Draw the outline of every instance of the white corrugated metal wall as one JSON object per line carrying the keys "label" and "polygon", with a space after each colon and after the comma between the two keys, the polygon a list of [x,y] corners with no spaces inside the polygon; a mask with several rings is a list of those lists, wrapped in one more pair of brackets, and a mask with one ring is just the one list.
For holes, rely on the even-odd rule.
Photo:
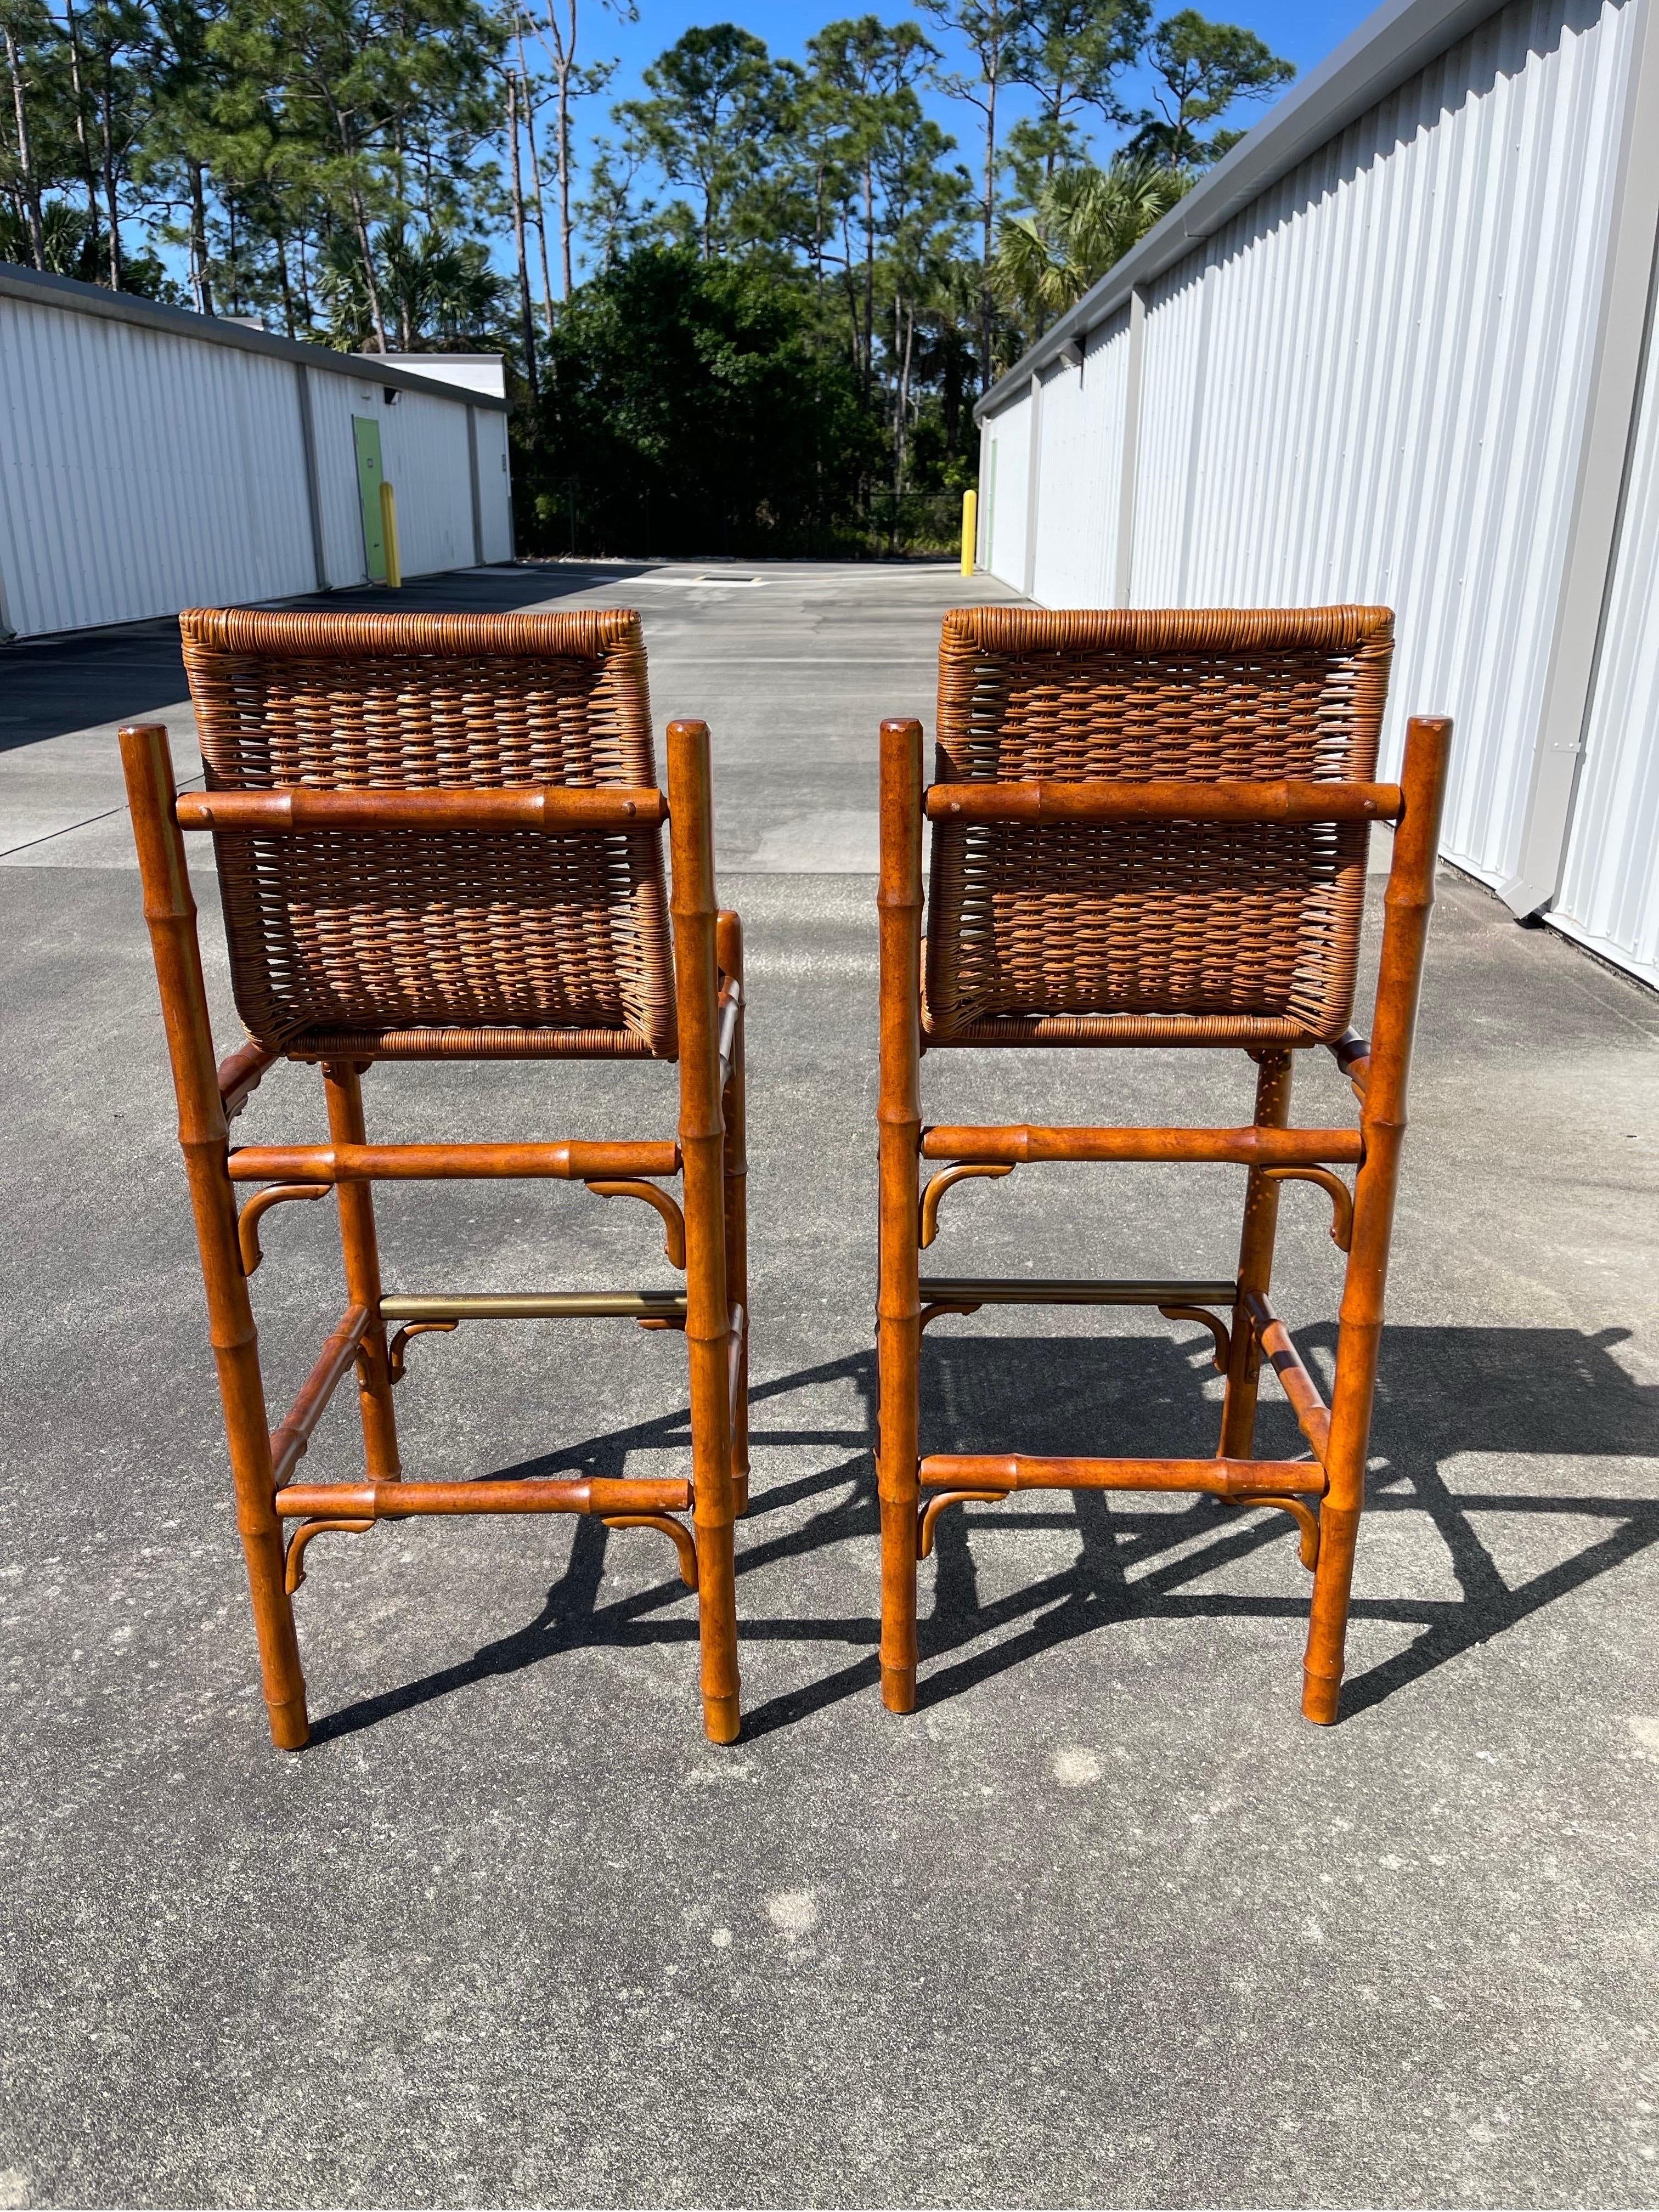
{"label": "white corrugated metal wall", "polygon": [[0,556],[9,625],[21,635],[134,620],[208,599],[256,599],[315,587],[303,467],[273,465],[271,456],[301,453],[298,393],[293,368],[281,361],[12,299],[0,300]]}
{"label": "white corrugated metal wall", "polygon": [[497,410],[406,387],[387,406],[385,386],[343,359],[309,362],[8,293],[0,301],[0,599],[7,627],[23,635],[145,619],[195,603],[240,602],[306,593],[318,587],[299,378],[308,380],[325,570],[331,588],[364,581],[366,568],[352,416],[372,416],[380,425],[386,474],[397,488],[403,568],[411,576],[475,563],[475,481],[467,416],[477,425],[476,512],[487,561],[512,557],[505,416]]}
{"label": "white corrugated metal wall", "polygon": [[1549,918],[1572,935],[1659,985],[1659,347],[1650,331],[1642,395],[1630,459],[1623,520],[1610,587],[1561,895]]}
{"label": "white corrugated metal wall", "polygon": [[1044,378],[1040,434],[1037,532],[1032,581],[1033,596],[1048,606],[1109,605],[1115,591],[1115,523],[1118,509],[1127,360],[1127,313],[1121,313],[1088,337],[1079,368],[1061,367]]}
{"label": "white corrugated metal wall", "polygon": [[396,489],[399,548],[405,573],[417,574],[470,566],[474,562],[472,459],[466,423],[467,409],[451,401],[404,391],[396,406],[381,410],[384,471]]}
{"label": "white corrugated metal wall", "polygon": [[[1119,546],[1118,489],[1125,380],[1094,375],[1095,347],[1119,345],[1125,313],[1091,335],[1084,371],[1047,368],[1037,430],[1035,559],[1000,526],[987,542],[992,572],[1048,605],[1291,605],[1356,599],[1395,605],[1399,638],[1384,759],[1395,763],[1407,715],[1431,708],[1455,715],[1460,733],[1443,845],[1449,858],[1496,885],[1516,871],[1581,477],[1634,50],[1644,0],[1513,0],[1246,206],[1232,221],[1146,287],[1130,545]],[[1652,860],[1659,679],[1640,615],[1653,597],[1659,490],[1646,550],[1630,547],[1602,659],[1602,682],[1626,685],[1617,702],[1597,704],[1562,905],[1564,917],[1629,965],[1652,960],[1659,914]],[[1646,854],[1614,861],[1587,817],[1606,789],[1640,786],[1650,801]],[[989,439],[1030,408],[1011,381],[1011,404],[988,419]],[[1633,483],[1626,538],[1641,528]]]}
{"label": "white corrugated metal wall", "polygon": [[1025,394],[988,420],[983,453],[985,490],[984,564],[992,573],[1024,589],[1030,431],[1034,404],[1029,387]]}
{"label": "white corrugated metal wall", "polygon": [[1291,605],[1351,599],[1394,605],[1399,638],[1384,760],[1391,767],[1411,711],[1449,712],[1460,730],[1443,844],[1449,855],[1494,883],[1515,871],[1540,714],[1587,410],[1633,7],[1607,0],[1517,0],[1242,215],[1148,302],[1146,358],[1147,514],[1135,515],[1134,604]]}
{"label": "white corrugated metal wall", "polygon": [[475,410],[483,557],[486,562],[505,562],[514,557],[514,535],[509,478],[507,417],[493,410]]}

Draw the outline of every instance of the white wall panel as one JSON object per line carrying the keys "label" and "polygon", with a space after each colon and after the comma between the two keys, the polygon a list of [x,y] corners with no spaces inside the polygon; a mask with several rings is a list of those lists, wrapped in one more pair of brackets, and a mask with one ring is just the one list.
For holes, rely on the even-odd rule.
{"label": "white wall panel", "polygon": [[383,461],[386,476],[396,489],[399,547],[404,574],[410,577],[473,565],[472,498],[465,406],[404,391],[395,406],[381,408]]}
{"label": "white wall panel", "polygon": [[1032,594],[1045,605],[1060,608],[1109,605],[1113,599],[1127,358],[1127,315],[1125,312],[1089,335],[1080,368],[1060,366],[1045,377],[1039,428],[1038,529]]}
{"label": "white wall panel", "polygon": [[139,619],[210,598],[255,599],[313,584],[297,394],[292,366],[277,360],[9,299],[0,302],[0,470],[9,617],[21,635]]}
{"label": "white wall panel", "polygon": [[1205,392],[1208,326],[1215,277],[1206,256],[1199,253],[1171,272],[1152,290],[1146,310],[1139,435],[1138,441],[1129,603],[1134,606],[1187,605],[1184,586],[1195,495],[1194,456]]}
{"label": "white wall panel", "polygon": [[1291,605],[1354,599],[1394,605],[1399,635],[1385,760],[1395,761],[1404,719],[1411,711],[1449,711],[1460,726],[1444,847],[1454,859],[1495,880],[1515,866],[1584,427],[1636,0],[1516,0],[1279,183],[1155,286],[1149,299],[1131,599],[1137,605]]}
{"label": "white wall panel", "polygon": [[1633,443],[1619,550],[1613,568],[1561,894],[1548,919],[1659,987],[1659,343],[1650,343]]}
{"label": "white wall panel", "polygon": [[505,415],[480,410],[476,414],[478,476],[484,561],[489,562],[512,560],[514,551],[509,470],[508,424]]}
{"label": "white wall panel", "polygon": [[985,483],[981,493],[987,502],[985,538],[988,549],[985,565],[992,574],[1017,590],[1024,590],[1030,436],[1034,403],[1029,392],[988,419],[987,425]]}

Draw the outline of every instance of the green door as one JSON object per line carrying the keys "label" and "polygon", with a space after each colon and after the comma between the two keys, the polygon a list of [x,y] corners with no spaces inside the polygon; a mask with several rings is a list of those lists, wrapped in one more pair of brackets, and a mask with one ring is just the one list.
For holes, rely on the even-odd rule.
{"label": "green door", "polygon": [[387,572],[380,493],[383,473],[380,422],[376,418],[353,416],[353,425],[363,531],[367,574],[374,581],[385,582]]}

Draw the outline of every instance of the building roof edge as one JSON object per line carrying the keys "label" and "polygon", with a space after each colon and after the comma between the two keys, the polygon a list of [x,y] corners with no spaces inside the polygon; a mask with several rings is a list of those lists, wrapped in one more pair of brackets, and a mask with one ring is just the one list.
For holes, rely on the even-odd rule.
{"label": "building roof edge", "polygon": [[1505,0],[1387,0],[1257,125],[975,404],[976,420],[993,415],[1020,396],[1021,387],[1053,362],[1068,343],[1079,341],[1127,302],[1132,293],[1158,279],[1309,156],[1505,4]]}
{"label": "building roof edge", "polygon": [[508,412],[508,402],[483,392],[465,393],[459,385],[398,369],[370,356],[344,353],[92,284],[0,261],[0,299],[8,297],[288,361],[333,374],[352,376],[400,390],[409,390],[494,411]]}

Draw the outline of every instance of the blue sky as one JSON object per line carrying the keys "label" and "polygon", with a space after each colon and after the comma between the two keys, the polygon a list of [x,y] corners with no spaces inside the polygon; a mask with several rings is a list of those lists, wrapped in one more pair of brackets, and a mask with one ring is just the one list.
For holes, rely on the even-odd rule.
{"label": "blue sky", "polygon": [[[641,91],[641,73],[654,57],[691,26],[729,20],[757,34],[777,56],[803,60],[807,40],[827,21],[869,11],[893,21],[921,16],[912,0],[641,0],[639,22],[621,24],[598,0],[581,0],[581,58],[587,61],[616,57],[620,66],[605,94],[584,104],[580,134],[583,143],[607,128],[610,105]],[[1201,13],[1249,27],[1305,74],[1352,32],[1372,9],[1359,0],[1200,0]],[[933,95],[927,102],[937,120],[962,143],[974,123],[973,113]],[[1244,104],[1229,120],[1247,126],[1268,111],[1265,103]],[[1017,95],[1008,106],[1010,121],[1021,112]],[[1172,13],[1180,0],[1168,0],[1160,12]],[[929,34],[941,43],[941,34],[929,23]],[[1127,82],[1125,94],[1133,100],[1134,85]]]}

